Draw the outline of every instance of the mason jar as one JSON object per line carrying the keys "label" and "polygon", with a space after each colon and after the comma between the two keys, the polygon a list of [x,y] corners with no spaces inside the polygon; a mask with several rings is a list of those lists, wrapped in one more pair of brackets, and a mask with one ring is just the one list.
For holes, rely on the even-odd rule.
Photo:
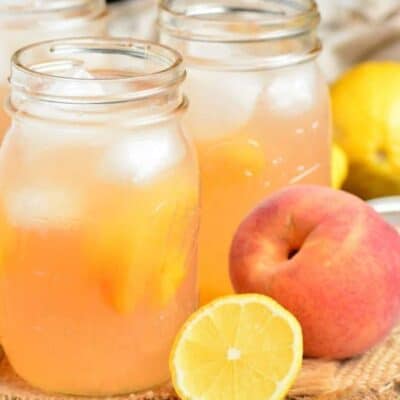
{"label": "mason jar", "polygon": [[197,306],[196,253],[198,218],[198,169],[192,146],[182,132],[179,118],[187,106],[180,87],[185,75],[179,54],[163,46],[132,40],[79,38],[43,42],[19,50],[12,58],[11,94],[7,107],[13,121],[0,149],[0,233],[1,237],[0,310],[0,336],[5,353],[16,373],[32,385],[46,391],[83,395],[112,395],[152,388],[168,380],[168,358],[172,342],[179,328]]}
{"label": "mason jar", "polygon": [[42,0],[38,1],[26,0],[2,0],[0,4],[0,98],[1,105],[0,110],[0,143],[9,123],[7,116],[3,109],[3,104],[8,92],[7,81],[9,73],[10,58],[16,50],[31,43],[62,37],[79,36],[94,36],[101,35],[105,32],[106,10],[105,0]]}
{"label": "mason jar", "polygon": [[276,1],[272,0],[213,0],[207,1],[161,0],[159,10],[159,28],[160,42],[176,49],[183,55],[188,74],[184,89],[191,104],[183,123],[187,133],[195,141],[200,161],[202,193],[202,215],[199,245],[199,271],[201,299],[203,303],[232,291],[228,271],[229,248],[234,232],[245,215],[260,201],[274,191],[285,186],[304,183],[330,185],[330,163],[331,129],[329,98],[327,86],[314,61],[322,48],[316,32],[319,21],[318,8],[313,0]]}

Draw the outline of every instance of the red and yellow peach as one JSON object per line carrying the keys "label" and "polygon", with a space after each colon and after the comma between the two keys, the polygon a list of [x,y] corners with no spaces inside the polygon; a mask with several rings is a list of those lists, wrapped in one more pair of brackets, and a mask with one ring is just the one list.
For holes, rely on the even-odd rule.
{"label": "red and yellow peach", "polygon": [[304,347],[306,356],[342,359],[357,355],[365,351],[385,337],[400,317],[400,235],[363,201],[348,193],[317,186],[299,185],[282,190],[264,201],[243,221],[233,240],[230,257],[230,272],[233,285],[238,293],[255,292],[271,296],[295,315],[302,325],[304,336]]}

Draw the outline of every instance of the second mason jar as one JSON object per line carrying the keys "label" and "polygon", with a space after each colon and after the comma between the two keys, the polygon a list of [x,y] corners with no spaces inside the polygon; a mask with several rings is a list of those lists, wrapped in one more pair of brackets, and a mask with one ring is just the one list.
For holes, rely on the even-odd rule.
{"label": "second mason jar", "polygon": [[6,355],[15,371],[29,383],[46,391],[85,395],[112,395],[152,388],[169,380],[168,359],[171,346],[178,329],[198,304],[195,268],[198,218],[198,177],[196,160],[189,142],[180,129],[180,113],[186,108],[181,87],[185,74],[179,55],[169,48],[145,42],[111,39],[66,39],[36,44],[18,51],[13,58],[9,109],[13,122],[0,149],[0,256],[0,337]]}
{"label": "second mason jar", "polygon": [[295,0],[286,2],[249,0],[245,2],[239,0],[207,1],[162,0],[160,4],[159,17],[160,40],[182,53],[189,74],[184,88],[190,100],[189,111],[184,121],[187,134],[195,140],[199,156],[202,188],[202,216],[199,247],[200,292],[202,303],[231,292],[228,270],[229,249],[234,232],[245,215],[261,200],[270,193],[284,186],[303,183],[330,185],[330,110],[327,86],[314,61],[321,48],[316,31],[319,20],[316,4],[311,0]]}

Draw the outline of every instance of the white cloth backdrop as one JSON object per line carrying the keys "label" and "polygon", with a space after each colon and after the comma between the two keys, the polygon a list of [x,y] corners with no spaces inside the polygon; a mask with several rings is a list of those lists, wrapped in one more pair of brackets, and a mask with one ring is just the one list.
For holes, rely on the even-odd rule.
{"label": "white cloth backdrop", "polygon": [[[317,0],[322,14],[322,22],[320,30],[320,34],[323,40],[324,49],[319,61],[323,71],[329,81],[333,80],[352,64],[368,59],[383,59],[400,60],[400,0]],[[138,38],[151,39],[155,38],[154,24],[156,16],[156,8],[157,0],[132,0],[111,6],[110,32],[114,35],[124,36],[128,34]]]}
{"label": "white cloth backdrop", "polygon": [[320,64],[328,80],[333,80],[341,73],[354,63],[372,59],[387,60],[400,60],[400,0],[317,0],[322,14],[321,36],[324,44],[324,50],[320,60]]}

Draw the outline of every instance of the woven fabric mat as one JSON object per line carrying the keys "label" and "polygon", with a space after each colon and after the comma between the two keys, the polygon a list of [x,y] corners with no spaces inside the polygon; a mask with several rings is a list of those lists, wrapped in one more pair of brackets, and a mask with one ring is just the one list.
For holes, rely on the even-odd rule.
{"label": "woven fabric mat", "polygon": [[[384,342],[361,357],[341,363],[332,361],[310,360],[305,360],[299,378],[289,394],[288,400],[395,400],[400,400],[400,325]],[[14,374],[4,356],[0,362],[0,400],[86,400],[89,398],[73,396],[51,395],[43,393],[30,387]],[[111,398],[114,400],[179,400],[169,384],[159,390],[125,396],[117,396]]]}

